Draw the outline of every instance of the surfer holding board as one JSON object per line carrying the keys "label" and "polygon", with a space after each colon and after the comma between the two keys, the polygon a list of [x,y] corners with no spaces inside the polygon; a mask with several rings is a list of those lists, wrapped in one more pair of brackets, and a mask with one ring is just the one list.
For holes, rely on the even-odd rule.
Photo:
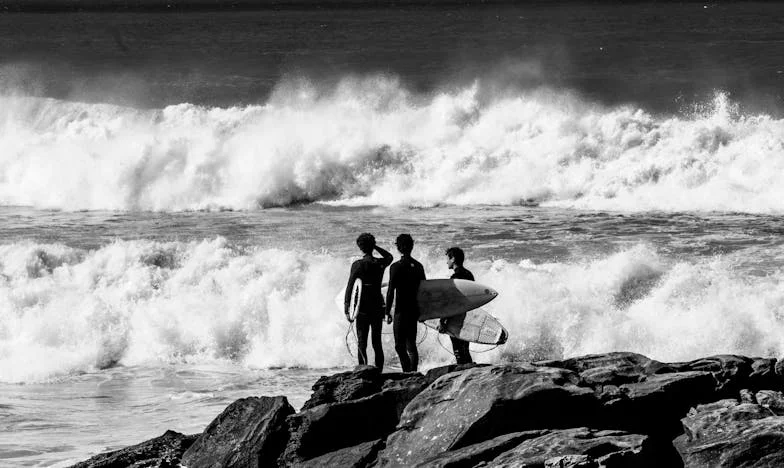
{"label": "surfer holding board", "polygon": [[[453,272],[450,279],[461,279],[471,281],[475,280],[473,274],[463,266],[465,255],[462,249],[458,247],[451,247],[446,250],[447,261],[447,265]],[[454,355],[458,364],[469,364],[473,362],[469,349],[469,342],[450,335]],[[449,321],[463,323],[466,318],[466,313],[453,317],[441,319],[439,324],[438,331],[443,333],[446,329]]]}
{"label": "surfer holding board", "polygon": [[[344,312],[349,322],[355,321],[358,349],[357,353],[359,365],[368,365],[367,348],[367,342],[369,333],[374,353],[375,366],[381,369],[384,363],[384,356],[381,338],[384,315],[384,303],[381,291],[382,281],[385,268],[393,262],[393,255],[377,245],[374,236],[368,233],[361,233],[356,240],[357,245],[364,255],[361,259],[357,260],[352,264],[349,278],[344,297]],[[380,254],[381,258],[372,256],[375,250]],[[387,311],[387,324],[392,320]]]}
{"label": "surfer holding board", "polygon": [[391,313],[393,305],[395,310],[393,327],[395,346],[403,372],[417,372],[419,358],[416,342],[417,326],[420,309],[418,301],[419,284],[426,279],[422,264],[411,256],[414,243],[413,238],[408,234],[400,234],[396,240],[396,246],[402,257],[390,267],[390,275],[386,298],[387,317]]}

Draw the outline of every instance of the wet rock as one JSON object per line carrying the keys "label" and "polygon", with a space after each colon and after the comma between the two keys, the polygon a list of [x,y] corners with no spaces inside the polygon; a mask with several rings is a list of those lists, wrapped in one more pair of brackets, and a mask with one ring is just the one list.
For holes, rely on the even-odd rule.
{"label": "wet rock", "polygon": [[768,408],[755,404],[739,402],[733,399],[727,399],[716,402],[697,406],[682,420],[685,433],[674,440],[674,444],[680,454],[686,467],[765,467],[784,466],[784,417],[774,416]]}
{"label": "wet rock", "polygon": [[662,466],[654,448],[648,442],[647,436],[619,431],[600,430],[581,427],[562,430],[555,430],[538,437],[524,440],[515,447],[487,462],[484,466],[491,467],[524,467],[539,468],[548,463],[552,466],[575,466],[586,467],[593,466],[632,467],[649,467]]}
{"label": "wet rock", "polygon": [[755,394],[755,401],[760,405],[770,410],[772,414],[780,416],[784,415],[784,395],[781,391],[767,390],[761,390]]}
{"label": "wet rock", "polygon": [[777,362],[776,358],[754,358],[750,365],[752,369],[749,378],[749,388],[757,390],[762,389],[784,389],[784,377],[777,374],[775,370]]}
{"label": "wet rock", "polygon": [[393,431],[398,422],[398,392],[394,390],[387,390],[371,396],[345,402],[321,405],[290,416],[287,422],[290,437],[284,454],[281,460],[283,464],[294,465],[319,456],[361,443],[384,438]]}
{"label": "wet rock", "polygon": [[599,468],[598,462],[586,455],[563,455],[547,459],[544,464],[544,468]]}
{"label": "wet rock", "polygon": [[301,410],[306,410],[322,404],[337,403],[369,396],[380,391],[381,387],[381,370],[373,366],[360,366],[353,371],[320,377],[312,387],[313,393],[303,406]]}
{"label": "wet rock", "polygon": [[738,391],[744,388],[752,388],[749,378],[752,372],[752,366],[753,360],[744,356],[730,355],[717,355],[696,360],[685,363],[672,364],[678,372],[697,371],[710,372],[716,381],[716,391],[720,397],[728,397],[737,394]]}
{"label": "wet rock", "polygon": [[210,423],[202,434],[185,453],[182,458],[182,464],[190,468],[216,468],[220,467],[253,468],[274,465],[285,445],[287,435],[284,418],[295,412],[285,397],[250,397],[238,400],[229,405],[217,418]]}
{"label": "wet rock", "polygon": [[568,370],[519,364],[505,366],[477,367],[444,375],[414,398],[405,409],[396,432],[388,437],[387,446],[379,455],[379,466],[393,466],[410,465],[439,454],[509,433],[540,428],[570,427],[587,421],[597,408],[592,388],[580,387],[580,376]]}
{"label": "wet rock", "polygon": [[617,386],[622,384],[639,382],[650,375],[675,371],[669,365],[651,359],[641,354],[626,352],[614,352],[610,353],[590,355],[563,360],[542,361],[534,363],[534,365],[567,369],[577,373],[589,384],[594,386],[609,385]]}
{"label": "wet rock", "polygon": [[449,451],[427,460],[417,465],[417,468],[442,468],[473,467],[489,461],[501,454],[517,446],[524,441],[529,439],[533,439],[552,432],[551,430],[537,430],[535,431],[525,431],[502,435],[492,439],[455,450]]}
{"label": "wet rock", "polygon": [[384,441],[379,439],[339,450],[302,462],[298,463],[299,468],[313,468],[330,467],[353,468],[365,468],[371,466],[374,462],[379,451],[384,445]]}
{"label": "wet rock", "polygon": [[85,461],[75,464],[71,468],[104,468],[127,467],[174,468],[179,466],[182,455],[193,443],[199,435],[186,435],[173,431],[167,431],[161,436],[129,447],[95,456]]}
{"label": "wet rock", "polygon": [[678,420],[692,407],[700,403],[711,401],[714,397],[715,382],[710,373],[704,372],[680,372],[678,373],[651,375],[641,382],[621,385],[620,387],[602,390],[599,394],[603,409],[601,416],[593,423],[606,427],[618,428],[626,431],[657,435],[665,437],[673,437],[682,431]]}

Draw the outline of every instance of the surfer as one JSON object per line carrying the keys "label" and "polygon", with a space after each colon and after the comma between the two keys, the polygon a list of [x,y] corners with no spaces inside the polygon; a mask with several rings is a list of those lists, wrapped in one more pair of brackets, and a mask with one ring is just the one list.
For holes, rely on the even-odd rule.
{"label": "surfer", "polygon": [[[356,279],[360,279],[362,283],[362,293],[355,319],[356,327],[359,365],[364,365],[368,364],[367,349],[367,339],[370,332],[372,346],[374,351],[375,366],[383,369],[384,359],[381,337],[384,318],[384,305],[381,286],[384,271],[393,261],[392,254],[378,246],[373,235],[368,233],[361,233],[356,240],[357,245],[364,255],[361,259],[357,260],[352,264],[344,301],[344,310],[348,322],[352,321],[349,311],[349,307],[353,286]],[[372,256],[374,250],[380,254],[381,258]],[[391,318],[387,312],[387,323],[391,323]]]}
{"label": "surfer", "polygon": [[[450,247],[446,252],[448,266],[453,272],[450,279],[459,279],[475,281],[473,274],[463,266],[465,256],[463,250],[458,247]],[[472,358],[469,351],[469,342],[450,336],[454,354],[457,364],[469,364],[473,362]],[[447,320],[465,320],[465,314],[443,319],[440,320],[439,332],[442,332],[446,328]]]}
{"label": "surfer", "polygon": [[402,257],[390,267],[389,283],[386,300],[387,317],[391,312],[393,301],[396,302],[393,329],[395,345],[395,349],[399,357],[403,372],[417,372],[419,358],[416,343],[417,326],[419,314],[417,299],[417,294],[420,282],[426,279],[422,264],[410,256],[415,242],[409,234],[400,234],[396,240],[396,246]]}

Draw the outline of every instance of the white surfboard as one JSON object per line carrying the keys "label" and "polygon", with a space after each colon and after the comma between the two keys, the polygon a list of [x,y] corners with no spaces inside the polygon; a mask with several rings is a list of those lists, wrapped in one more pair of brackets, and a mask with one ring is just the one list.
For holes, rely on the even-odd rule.
{"label": "white surfboard", "polygon": [[[458,279],[433,279],[421,281],[417,297],[419,308],[419,320],[423,321],[436,318],[448,317],[459,315],[482,306],[497,297],[498,292],[489,287],[473,281]],[[336,297],[335,301],[342,312],[345,289]],[[382,296],[386,298],[387,285],[385,282],[382,286]]]}
{"label": "white surfboard", "polygon": [[[495,345],[504,344],[508,337],[508,332],[496,318],[481,308],[477,308],[467,312],[463,315],[451,317],[447,319],[443,333],[449,336],[470,342],[482,344]],[[431,319],[424,322],[425,325],[437,331],[440,319]]]}

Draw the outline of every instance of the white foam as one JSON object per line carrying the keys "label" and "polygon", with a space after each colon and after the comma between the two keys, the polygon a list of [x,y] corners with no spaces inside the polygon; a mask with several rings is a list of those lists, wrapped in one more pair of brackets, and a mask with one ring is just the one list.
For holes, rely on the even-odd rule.
{"label": "white foam", "polygon": [[283,82],[265,105],[228,108],[207,108],[185,103],[151,111],[99,104],[87,104],[14,95],[0,96],[0,204],[67,209],[172,210],[221,208],[248,209],[309,201],[354,205],[518,204],[532,201],[548,205],[607,210],[724,211],[775,213],[784,212],[784,197],[778,175],[783,171],[784,121],[762,115],[743,115],[722,92],[691,116],[659,117],[633,107],[606,108],[586,103],[567,93],[543,90],[498,95],[492,100],[479,81],[468,87],[420,96],[409,92],[392,77],[347,78],[328,89],[306,82]]}
{"label": "white foam", "polygon": [[[221,238],[199,242],[119,241],[96,250],[84,251],[57,245],[23,243],[0,246],[0,382],[41,381],[113,365],[156,365],[175,362],[234,362],[255,368],[296,367],[316,368],[349,367],[356,363],[345,347],[347,324],[332,298],[344,286],[350,259],[319,253],[263,248],[238,248]],[[479,362],[544,359],[621,350],[636,351],[661,360],[684,360],[720,353],[772,356],[784,354],[784,328],[779,317],[784,309],[784,271],[757,277],[738,270],[738,258],[716,257],[691,262],[668,260],[644,244],[611,255],[566,263],[534,264],[527,260],[480,260],[468,264],[479,281],[497,288],[501,295],[485,307],[497,316],[510,331],[509,343],[488,353],[474,355]],[[431,332],[420,346],[423,367],[447,363],[453,359]],[[421,258],[430,277],[447,277],[441,252],[423,252]],[[387,363],[397,363],[391,335],[384,335]],[[442,345],[449,349],[449,341],[441,338]],[[351,352],[357,353],[350,335]]]}

